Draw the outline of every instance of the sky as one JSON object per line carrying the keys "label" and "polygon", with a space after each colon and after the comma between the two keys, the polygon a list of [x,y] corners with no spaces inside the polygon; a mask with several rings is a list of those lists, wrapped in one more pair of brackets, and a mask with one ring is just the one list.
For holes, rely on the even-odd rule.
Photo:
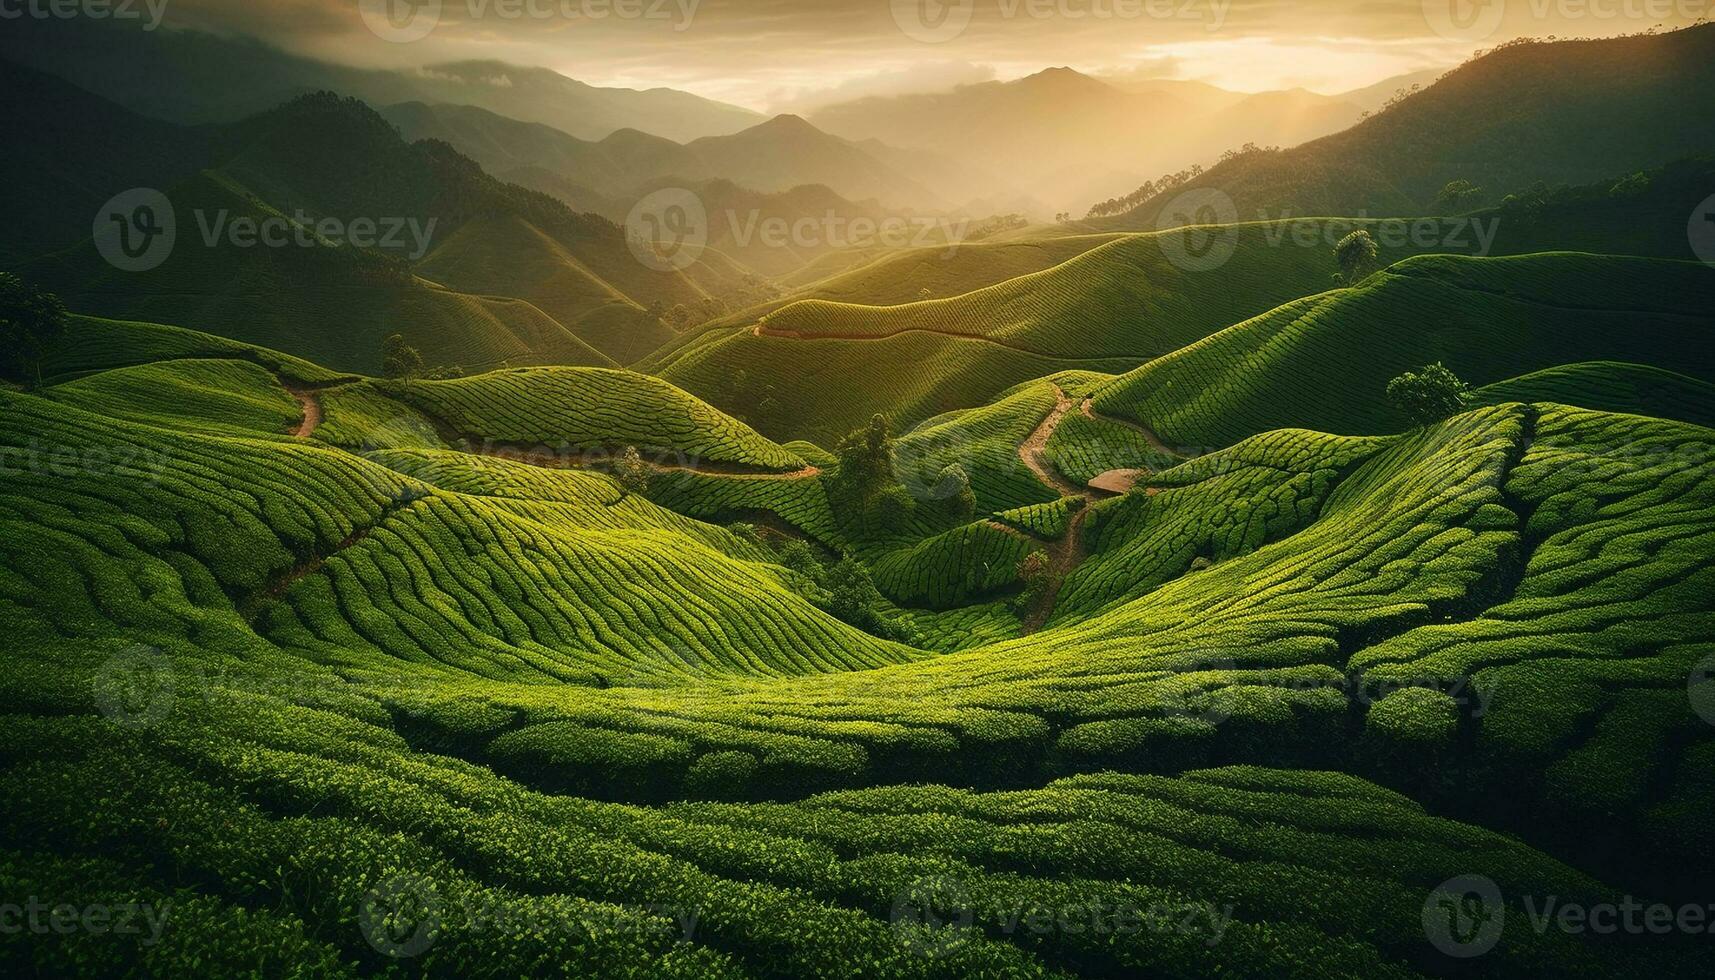
{"label": "sky", "polygon": [[1475,51],[1520,36],[1606,36],[1695,23],[1715,8],[1715,0],[147,0],[165,4],[165,25],[253,33],[292,51],[351,64],[405,68],[468,58],[490,58],[551,69],[592,84],[642,88],[666,86],[768,112],[811,111],[818,106],[858,97],[951,89],[954,85],[1018,77],[1060,65],[1095,75],[1193,80],[1249,92],[1300,87],[1330,95],[1410,72],[1454,66]]}

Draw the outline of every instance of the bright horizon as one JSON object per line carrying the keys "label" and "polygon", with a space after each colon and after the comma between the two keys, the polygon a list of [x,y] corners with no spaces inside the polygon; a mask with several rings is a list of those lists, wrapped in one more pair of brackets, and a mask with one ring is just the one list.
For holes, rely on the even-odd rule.
{"label": "bright horizon", "polygon": [[[812,112],[819,107],[864,96],[947,91],[958,85],[1015,79],[1061,65],[1096,77],[1195,81],[1245,93],[1300,88],[1327,96],[1360,89],[1403,74],[1455,66],[1474,52],[1520,37],[1596,37],[1686,26],[1706,18],[1715,0],[1391,0],[1357,5],[1328,0],[1284,4],[1258,0],[785,0],[372,0],[301,0],[264,7],[236,0],[165,0],[164,26],[247,33],[293,52],[357,66],[407,68],[465,59],[491,59],[551,69],[594,86],[633,88],[673,88],[765,113]],[[395,25],[439,6],[431,31],[403,43],[378,43],[373,28],[391,3]]]}

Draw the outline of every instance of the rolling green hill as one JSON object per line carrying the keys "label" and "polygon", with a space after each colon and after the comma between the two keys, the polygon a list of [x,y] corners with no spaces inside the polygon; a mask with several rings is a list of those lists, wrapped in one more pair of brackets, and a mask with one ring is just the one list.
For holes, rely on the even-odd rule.
{"label": "rolling green hill", "polygon": [[[1695,775],[1715,740],[1671,691],[1708,641],[1708,461],[1685,453],[1707,429],[1547,405],[1484,408],[1425,433],[1363,440],[1278,432],[1154,477],[1160,493],[1111,500],[1058,616],[1044,634],[931,658],[849,629],[799,597],[791,575],[745,539],[626,494],[606,476],[432,449],[353,451],[243,428],[291,418],[249,361],[167,361],[88,376],[32,395],[1,392],[6,574],[0,618],[9,634],[4,780],[8,881],[179,897],[180,926],[146,957],[157,968],[264,944],[276,956],[378,965],[356,912],[397,874],[451,907],[426,964],[557,955],[563,934],[522,924],[509,941],[455,911],[476,900],[527,917],[565,906],[648,920],[658,902],[697,916],[696,942],[683,946],[622,930],[583,942],[577,968],[803,973],[865,958],[867,975],[1026,974],[1059,969],[1278,972],[1308,956],[1318,972],[1413,976],[1433,958],[1419,919],[1438,881],[1481,872],[1521,895],[1651,893],[1707,864],[1708,789]],[[1221,911],[1222,939],[1006,932],[1009,903],[1167,902]],[[1582,969],[1683,975],[1694,952],[1671,945],[1634,950],[1513,929],[1484,962],[1509,976]],[[925,887],[984,927],[966,935],[898,927],[898,904]],[[546,377],[534,372],[417,386],[427,392],[509,381],[481,405],[520,405]],[[209,392],[197,406],[138,397],[177,378]],[[1530,841],[1431,816],[1403,789]],[[1580,829],[1599,811],[1629,863],[1589,843]],[[1520,661],[1513,649],[1535,636],[1565,645],[1558,658]],[[124,950],[71,942],[52,957],[129,957]],[[41,466],[28,453],[45,441],[82,466]],[[663,809],[595,802],[601,798],[685,800]],[[1297,770],[1206,768],[1243,757]],[[1651,546],[1617,553],[1603,542],[1641,534]],[[151,856],[170,850],[179,872],[169,881]],[[906,787],[930,775],[968,788]]]}
{"label": "rolling green hill", "polygon": [[1562,364],[1593,359],[1673,366],[1696,377],[1715,375],[1715,343],[1710,330],[1715,302],[1715,273],[1699,263],[1557,253],[1503,258],[1424,256],[1400,263],[1354,287],[1300,300],[1211,336],[1111,382],[1095,392],[1096,410],[1147,424],[1172,446],[1216,448],[1273,428],[1302,427],[1349,434],[1399,431],[1406,423],[1385,400],[1386,383],[1404,372],[1438,360],[1472,384],[1484,385]]}
{"label": "rolling green hill", "polygon": [[[292,350],[343,369],[375,371],[382,337],[400,332],[432,362],[478,370],[510,364],[550,363],[604,365],[640,357],[672,335],[644,306],[690,302],[743,285],[746,273],[717,255],[683,273],[651,270],[632,256],[621,229],[603,217],[576,214],[551,197],[497,182],[441,143],[406,144],[386,122],[360,103],[321,93],[231,125],[186,129],[143,121],[50,77],[9,66],[6,76],[17,88],[19,138],[75,174],[91,159],[93,191],[19,207],[32,216],[18,267],[62,293],[76,310],[102,316],[171,322]],[[177,235],[165,264],[145,272],[121,272],[100,259],[89,240],[92,216],[109,194],[147,181],[157,181],[177,216]],[[245,247],[227,232],[245,222],[269,220],[317,246]],[[66,117],[118,119],[110,147],[97,153],[93,134],[73,141],[60,121]],[[373,248],[318,233],[325,219],[375,227]],[[150,145],[163,148],[133,168],[107,161],[131,159],[119,141],[147,125]],[[35,198],[22,178],[6,185],[19,201]]]}
{"label": "rolling green hill", "polygon": [[[639,364],[778,438],[802,436],[830,443],[877,412],[888,412],[902,428],[948,410],[982,405],[1013,384],[1062,370],[1123,372],[1193,343],[1226,327],[1327,289],[1334,274],[1333,244],[1354,228],[1370,229],[1378,241],[1381,266],[1422,253],[1528,254],[1592,236],[1574,231],[1583,215],[1607,216],[1626,228],[1615,239],[1634,254],[1682,257],[1686,252],[1684,197],[1711,173],[1705,160],[1657,172],[1640,189],[1615,198],[1606,186],[1465,217],[1400,221],[1319,218],[1168,231],[1110,238],[1080,236],[987,243],[950,250],[922,249],[878,259],[870,265],[693,331]],[[992,277],[1016,270],[1025,274],[997,281]],[[912,300],[924,288],[935,298]]]}

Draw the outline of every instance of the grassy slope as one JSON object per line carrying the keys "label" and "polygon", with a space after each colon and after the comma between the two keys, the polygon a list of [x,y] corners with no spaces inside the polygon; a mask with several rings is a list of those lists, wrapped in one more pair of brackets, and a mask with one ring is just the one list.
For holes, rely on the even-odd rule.
{"label": "grassy slope", "polygon": [[[1457,807],[1507,823],[1511,802],[1528,805],[1532,839],[1612,871],[1586,839],[1575,852],[1556,833],[1600,811],[1638,876],[1668,855],[1683,870],[1707,865],[1708,790],[1696,776],[1711,735],[1669,691],[1709,641],[1710,480],[1707,429],[1547,406],[1485,408],[1425,434],[1361,441],[1281,433],[1161,479],[1188,496],[1170,512],[1241,521],[1251,499],[1299,500],[1253,530],[1229,528],[1209,570],[1175,578],[1148,571],[1093,615],[1070,614],[1043,635],[924,661],[849,631],[804,604],[738,539],[620,494],[608,479],[423,450],[370,453],[125,424],[44,398],[1,393],[0,433],[10,457],[43,440],[102,466],[6,468],[1,618],[9,634],[3,778],[10,881],[60,883],[61,895],[193,887],[180,930],[149,956],[159,969],[214,946],[379,965],[351,920],[365,893],[401,870],[421,876],[457,911],[486,900],[525,914],[646,916],[651,903],[697,914],[698,942],[677,947],[642,930],[607,931],[564,962],[577,970],[901,975],[1079,971],[1407,976],[1427,956],[1420,911],[1432,886],[1457,874],[1486,873],[1512,895],[1608,896],[1611,890],[1504,837],[1423,814],[1416,804],[1346,775],[1192,769],[1234,756],[1355,769],[1398,782],[1448,760]],[[1231,903],[1236,922],[1224,939],[1003,931],[1008,904]],[[1354,739],[1347,667],[1384,677],[1469,676],[1498,692],[1457,756],[1451,728],[1375,707]],[[1483,963],[1501,975],[1682,974],[1673,947],[1616,952],[1572,936],[1513,929]],[[495,932],[454,912],[426,963],[471,973],[562,955],[568,936],[550,928]],[[884,921],[924,878],[951,880],[987,931],[929,957]],[[651,810],[534,793],[526,785],[591,796],[796,799]],[[114,696],[118,677],[173,677],[177,694],[158,717]],[[892,786],[803,799],[817,787],[911,782],[929,774],[979,785],[1036,785],[1019,793]],[[1043,786],[1046,772],[1067,770],[1169,770],[1175,778],[1097,774]],[[1146,513],[1110,541],[1179,533]],[[51,956],[127,956],[73,942]],[[1504,761],[1507,794],[1481,779]],[[169,850],[179,870],[171,882],[154,869]],[[1520,660],[1548,641],[1558,657]]]}
{"label": "grassy slope", "polygon": [[1710,311],[1715,308],[1715,274],[1700,264],[1567,253],[1491,259],[1424,257],[1398,264],[1358,286],[1301,300],[1226,330],[1114,380],[1098,391],[1094,406],[1103,413],[1142,421],[1176,446],[1220,447],[1268,429],[1295,426],[1345,433],[1397,432],[1404,424],[1384,398],[1387,381],[1405,371],[1438,360],[1475,385],[1489,384],[1560,363],[1606,359],[1669,364],[1705,377],[1715,370]]}
{"label": "grassy slope", "polygon": [[[890,412],[903,427],[952,409],[984,405],[1001,391],[1020,382],[1064,370],[1120,371],[1190,343],[1224,326],[1325,286],[1333,269],[1321,234],[1312,248],[1297,246],[1265,225],[1250,225],[1234,230],[1235,256],[1216,274],[1183,271],[1163,252],[1160,235],[1131,236],[1096,246],[1056,266],[955,297],[891,307],[871,307],[817,300],[794,303],[767,315],[766,330],[795,336],[755,336],[753,324],[707,331],[682,346],[675,358],[649,362],[663,377],[745,418],[764,432],[830,442],[878,411]],[[1184,232],[1169,232],[1164,236],[1178,242]]]}
{"label": "grassy slope", "polygon": [[1499,404],[1510,401],[1555,401],[1598,410],[1674,419],[1704,426],[1715,426],[1715,385],[1666,370],[1645,365],[1610,362],[1589,362],[1555,367],[1484,386],[1475,392],[1479,404]]}

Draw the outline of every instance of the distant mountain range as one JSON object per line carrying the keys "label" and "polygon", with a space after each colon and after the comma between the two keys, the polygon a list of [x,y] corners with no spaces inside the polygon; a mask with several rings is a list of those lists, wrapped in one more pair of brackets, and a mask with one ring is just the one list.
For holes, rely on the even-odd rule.
{"label": "distant mountain range", "polygon": [[[683,271],[653,268],[637,260],[622,228],[598,215],[580,214],[550,196],[498,181],[443,142],[406,143],[389,123],[361,102],[321,92],[231,124],[186,127],[145,119],[55,78],[0,61],[9,139],[19,147],[0,162],[0,203],[18,219],[3,256],[12,267],[60,292],[77,312],[187,326],[248,341],[271,341],[348,370],[375,370],[383,335],[402,331],[432,363],[477,368],[509,363],[614,363],[640,358],[673,335],[650,309],[701,302],[743,288],[751,275],[712,249]],[[140,185],[163,191],[177,214],[177,242],[163,265],[145,272],[120,272],[98,256],[90,231],[108,197]],[[209,227],[269,219],[311,228],[322,220],[397,220],[432,232],[419,251],[403,239],[390,244],[262,247],[207,236]],[[40,193],[42,174],[52,175],[56,193]]]}
{"label": "distant mountain range", "polygon": [[140,114],[181,123],[229,122],[264,111],[299,95],[331,89],[378,106],[411,101],[473,105],[522,121],[545,124],[582,139],[600,140],[621,129],[634,128],[679,142],[734,133],[766,120],[754,111],[666,88],[638,90],[592,86],[550,70],[490,61],[467,61],[406,71],[355,68],[289,54],[260,40],[170,29],[144,31],[103,21],[23,18],[9,21],[0,36],[0,57],[57,75]]}
{"label": "distant mountain range", "polygon": [[[522,122],[469,105],[428,105],[414,101],[388,107],[381,111],[409,140],[440,138],[472,157],[497,176],[559,194],[579,208],[607,213],[620,204],[628,210],[637,188],[671,178],[684,182],[727,180],[759,193],[777,193],[808,185],[824,185],[846,199],[882,201],[895,206],[921,208],[947,207],[947,202],[906,173],[875,157],[868,148],[828,135],[797,116],[783,115],[732,135],[707,137],[682,144],[634,129],[622,129],[599,141],[582,140],[547,126]],[[548,186],[543,186],[543,172],[553,176]]]}
{"label": "distant mountain range", "polygon": [[1360,119],[1367,107],[1363,100],[1323,96],[1301,90],[1246,95],[1195,82],[1156,81],[1109,83],[1066,68],[1055,68],[1015,81],[962,86],[949,92],[868,98],[824,108],[811,115],[810,121],[827,132],[852,140],[875,139],[892,146],[982,162],[990,173],[1005,175],[1005,186],[983,188],[986,194],[1024,187],[1057,210],[1080,210],[1094,200],[1128,192],[1146,180],[1199,163],[1208,164],[1225,151],[1248,143],[1289,146],[1344,129]]}
{"label": "distant mountain range", "polygon": [[[1089,224],[1103,230],[1149,230],[1175,196],[1193,189],[1216,189],[1233,198],[1239,218],[1342,214],[1411,215],[1456,211],[1491,203],[1537,182],[1577,185],[1715,151],[1715,101],[1707,97],[1715,83],[1715,23],[1667,33],[1594,40],[1513,43],[1466,64],[1425,89],[1345,131],[1282,152],[1248,154],[1223,163],[1120,216]],[[1482,191],[1442,205],[1437,199],[1447,183],[1467,181]]]}

